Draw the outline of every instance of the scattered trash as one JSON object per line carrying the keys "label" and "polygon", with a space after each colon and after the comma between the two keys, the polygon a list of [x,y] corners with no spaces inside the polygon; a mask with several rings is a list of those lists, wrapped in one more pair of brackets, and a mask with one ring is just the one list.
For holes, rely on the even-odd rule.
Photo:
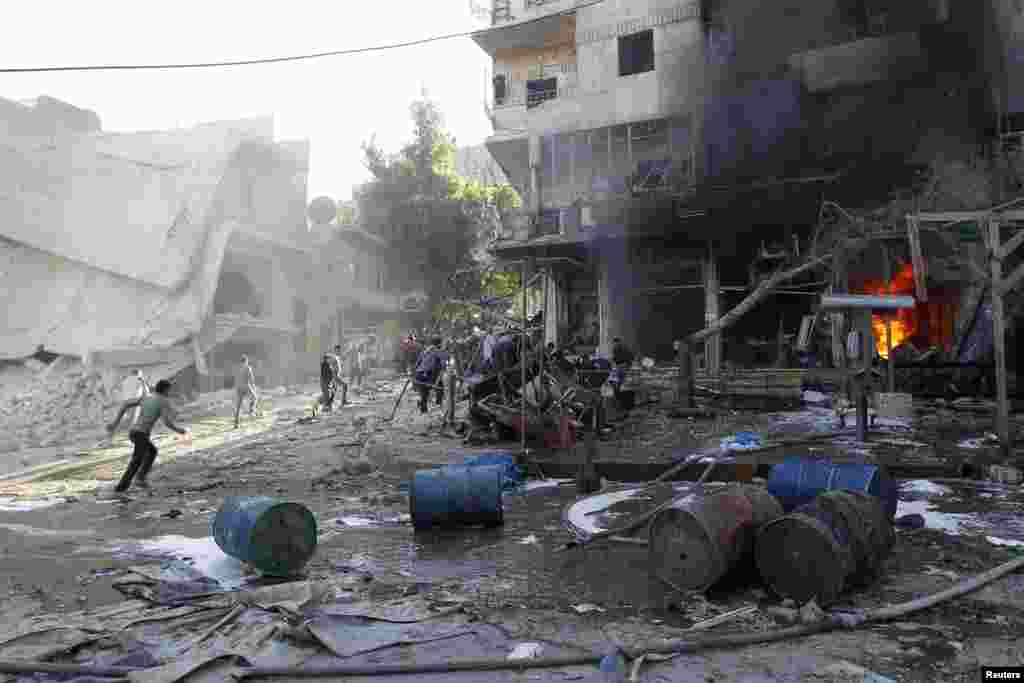
{"label": "scattered trash", "polygon": [[794,624],[798,622],[800,618],[800,614],[797,610],[790,608],[778,606],[764,608],[764,612],[770,616],[774,617],[786,624]]}
{"label": "scattered trash", "polygon": [[597,612],[602,613],[606,611],[605,609],[593,604],[587,603],[582,604],[574,605],[571,607],[574,611],[580,614],[584,614],[592,612]]}
{"label": "scattered trash", "polygon": [[760,449],[764,446],[762,438],[759,434],[751,432],[740,432],[732,436],[724,438],[720,442],[720,449],[724,451],[740,451]]}
{"label": "scattered trash", "polygon": [[518,543],[524,545],[535,545],[539,543],[538,537],[534,534],[531,534],[519,540]]}
{"label": "scattered trash", "polygon": [[960,575],[952,571],[939,569],[934,567],[927,567],[925,570],[925,574],[931,576],[941,576],[951,581],[957,581],[960,579]]}
{"label": "scattered trash", "polygon": [[802,393],[802,399],[804,403],[821,405],[830,403],[831,400],[829,396],[820,392],[807,390]]}
{"label": "scattered trash", "polygon": [[1022,471],[1016,468],[1009,466],[992,465],[989,469],[989,479],[995,482],[1012,485],[1018,485],[1022,480]]}
{"label": "scattered trash", "polygon": [[817,603],[817,601],[813,599],[801,606],[798,613],[800,621],[805,624],[812,624],[821,622],[826,618],[826,614]]}
{"label": "scattered trash", "polygon": [[175,519],[179,517],[183,514],[181,510],[177,509],[172,509],[160,516],[171,519]]}
{"label": "scattered trash", "polygon": [[539,643],[521,643],[516,646],[506,659],[514,661],[517,660],[534,659],[539,658],[543,650],[543,645]]}

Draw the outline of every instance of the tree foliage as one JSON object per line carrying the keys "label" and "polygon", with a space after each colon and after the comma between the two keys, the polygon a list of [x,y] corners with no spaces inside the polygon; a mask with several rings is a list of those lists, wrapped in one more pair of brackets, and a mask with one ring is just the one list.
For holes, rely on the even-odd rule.
{"label": "tree foliage", "polygon": [[[457,272],[478,270],[487,259],[481,247],[500,225],[503,213],[520,206],[520,199],[509,185],[484,185],[478,181],[460,177],[455,169],[456,141],[445,129],[443,116],[437,104],[424,97],[409,107],[414,130],[412,138],[397,154],[387,154],[372,137],[363,145],[364,163],[373,178],[359,193],[359,212],[364,228],[391,242],[400,252],[402,263],[407,266],[402,285],[406,287],[423,287],[436,305],[449,289],[451,276]],[[479,276],[475,287],[481,292],[498,286],[492,277],[487,287]]]}

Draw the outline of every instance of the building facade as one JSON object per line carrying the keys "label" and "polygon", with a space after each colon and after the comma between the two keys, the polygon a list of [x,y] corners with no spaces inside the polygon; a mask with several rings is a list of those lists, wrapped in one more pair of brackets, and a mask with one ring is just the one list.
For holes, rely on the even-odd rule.
{"label": "building facade", "polygon": [[[774,4],[737,0],[606,0],[597,3],[568,0],[494,0],[492,27],[474,38],[493,59],[490,116],[495,130],[486,145],[524,199],[524,212],[509,222],[491,251],[509,264],[527,263],[547,273],[547,337],[560,343],[576,338],[607,351],[612,337],[622,337],[645,355],[671,357],[672,342],[718,318],[748,283],[748,265],[780,244],[786,249],[813,229],[823,197],[857,206],[883,197],[935,159],[969,159],[991,142],[999,121],[1016,107],[1017,26],[1022,22],[1007,1],[915,0],[790,0]],[[706,356],[711,365],[721,358],[721,341],[712,337]],[[778,314],[770,311],[751,324],[778,327]]]}
{"label": "building facade", "polygon": [[0,358],[25,358],[40,349],[122,369],[138,367],[158,376],[178,375],[186,391],[230,388],[233,367],[243,353],[251,358],[261,385],[288,384],[317,377],[320,353],[338,339],[338,312],[350,308],[394,317],[398,309],[399,293],[388,290],[379,265],[384,259],[365,243],[350,244],[312,232],[306,217],[309,146],[305,141],[275,141],[272,118],[217,122],[171,131],[104,132],[96,114],[44,96],[26,104],[0,99],[0,269],[5,317],[0,334]]}

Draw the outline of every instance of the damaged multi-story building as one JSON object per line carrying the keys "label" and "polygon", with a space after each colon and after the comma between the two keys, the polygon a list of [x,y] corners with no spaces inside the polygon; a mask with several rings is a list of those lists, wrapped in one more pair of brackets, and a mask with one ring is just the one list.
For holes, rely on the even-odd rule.
{"label": "damaged multi-story building", "polygon": [[[490,113],[495,132],[485,144],[525,201],[521,214],[510,219],[491,251],[507,263],[529,262],[547,275],[546,337],[558,343],[577,341],[608,351],[611,339],[620,337],[642,354],[669,359],[673,341],[708,325],[749,292],[759,270],[805,246],[820,218],[824,199],[847,208],[884,201],[939,159],[965,162],[991,149],[999,132],[1023,128],[1021,14],[1008,0],[789,0],[767,3],[744,0],[603,0],[493,0],[493,26],[474,38],[494,60]],[[815,300],[813,282],[804,281],[774,295],[729,331],[727,343],[713,335],[702,357],[709,370],[755,351],[746,339],[774,339],[780,327],[794,336]],[[953,354],[958,329],[965,327],[962,268],[936,266],[929,271],[930,301],[907,314],[905,336]],[[905,228],[895,225],[890,278],[885,282],[881,256],[869,249],[849,264],[850,288],[894,290],[894,281],[913,287]],[[958,258],[983,258],[984,246],[966,241],[958,247]]]}
{"label": "damaged multi-story building", "polygon": [[271,117],[219,122],[170,131],[105,132],[96,113],[44,96],[27,104],[0,99],[0,238],[5,322],[0,338],[0,359],[21,359],[42,351],[113,368],[141,368],[156,376],[178,375],[184,391],[230,388],[232,367],[244,353],[252,359],[260,385],[290,384],[318,377],[320,353],[344,338],[346,326],[361,325],[366,314],[397,318],[400,297],[381,274],[388,256],[368,239],[343,237],[335,220],[311,229],[307,220],[308,142],[275,140]]}

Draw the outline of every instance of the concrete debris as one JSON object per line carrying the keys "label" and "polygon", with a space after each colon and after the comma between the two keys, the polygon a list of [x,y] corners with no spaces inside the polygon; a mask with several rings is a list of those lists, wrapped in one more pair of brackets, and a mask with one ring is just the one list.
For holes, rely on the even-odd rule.
{"label": "concrete debris", "polygon": [[817,603],[814,599],[800,607],[799,613],[800,621],[805,624],[811,624],[818,623],[826,619],[827,615]]}
{"label": "concrete debris", "polygon": [[28,366],[0,371],[0,431],[5,435],[0,442],[0,453],[33,446],[46,447],[61,444],[76,438],[88,438],[92,435],[102,438],[104,420],[109,421],[112,412],[122,399],[119,378],[113,371],[100,371],[66,359],[59,359],[39,372],[27,373]]}

